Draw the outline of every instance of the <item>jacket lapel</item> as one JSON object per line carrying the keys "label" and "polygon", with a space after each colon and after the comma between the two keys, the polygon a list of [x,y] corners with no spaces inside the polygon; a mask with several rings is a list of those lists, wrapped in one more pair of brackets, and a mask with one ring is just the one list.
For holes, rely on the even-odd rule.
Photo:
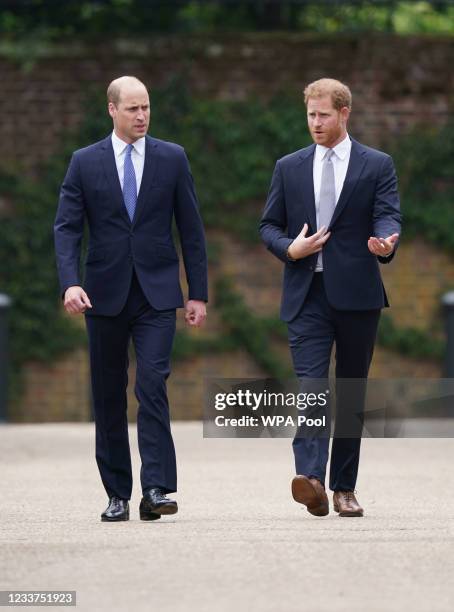
{"label": "jacket lapel", "polygon": [[360,177],[366,163],[366,151],[357,142],[352,139],[352,144],[348,168],[342,189],[329,226],[332,227],[342,212],[349,200]]}
{"label": "jacket lapel", "polygon": [[313,172],[313,164],[315,148],[315,145],[312,145],[299,154],[298,173],[299,177],[298,182],[301,187],[302,201],[307,213],[311,226],[312,232],[316,232],[317,228],[314,191]]}
{"label": "jacket lapel", "polygon": [[132,222],[133,226],[137,223],[144,208],[147,200],[147,195],[150,188],[151,187],[158,163],[158,158],[157,143],[151,137],[147,136],[146,140],[144,166],[140,190],[138,196],[134,217]]}
{"label": "jacket lapel", "polygon": [[110,135],[105,140],[102,146],[102,161],[107,182],[111,191],[113,203],[120,211],[125,220],[130,224],[130,220],[125,206],[116,164],[114,152]]}

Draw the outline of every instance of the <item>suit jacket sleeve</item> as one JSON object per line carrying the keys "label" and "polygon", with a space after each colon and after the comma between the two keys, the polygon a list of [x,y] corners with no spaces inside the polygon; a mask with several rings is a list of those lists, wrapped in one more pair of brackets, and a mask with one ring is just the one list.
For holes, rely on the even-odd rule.
{"label": "suit jacket sleeve", "polygon": [[81,182],[79,161],[77,155],[73,154],[69,167],[61,188],[58,207],[54,227],[54,236],[57,266],[62,297],[67,289],[72,286],[80,286],[79,269],[81,245],[84,228],[85,207]]}
{"label": "suit jacket sleeve", "polygon": [[[395,233],[401,233],[401,219],[399,196],[397,186],[397,178],[392,158],[390,156],[386,156],[382,164],[376,186],[373,218],[374,234],[377,237],[385,238]],[[389,263],[393,258],[398,246],[397,242],[392,253],[387,257],[378,256],[378,260],[382,263]]]}
{"label": "suit jacket sleeve", "polygon": [[175,218],[179,233],[188,287],[188,295],[189,299],[204,301],[208,301],[207,260],[205,238],[202,220],[199,212],[193,179],[187,157],[183,150],[180,162],[180,167],[175,194]]}
{"label": "suit jacket sleeve", "polygon": [[291,263],[287,256],[287,250],[293,239],[288,237],[287,230],[287,218],[282,176],[279,160],[274,170],[264,212],[260,224],[260,231],[261,237],[267,248],[277,257],[285,263]]}

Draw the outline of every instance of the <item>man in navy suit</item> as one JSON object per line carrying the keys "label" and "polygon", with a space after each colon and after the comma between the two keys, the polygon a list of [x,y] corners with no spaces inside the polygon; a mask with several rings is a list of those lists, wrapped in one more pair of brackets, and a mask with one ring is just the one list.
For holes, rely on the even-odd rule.
{"label": "man in navy suit", "polygon": [[[336,343],[336,426],[333,438],[329,485],[333,493],[334,510],[342,516],[363,516],[363,510],[354,496],[359,460],[365,385],[372,356],[381,308],[389,306],[377,262],[389,263],[394,255],[401,227],[401,218],[395,170],[389,155],[356,142],[347,134],[347,123],[351,110],[351,92],[347,86],[335,79],[320,79],[307,86],[304,92],[309,130],[315,143],[277,160],[260,228],[262,238],[268,249],[285,263],[281,318],[288,323],[289,340],[295,372],[302,384],[314,384],[328,376],[332,346]],[[323,431],[311,436],[307,427],[304,433],[298,432],[293,442],[296,476],[292,482],[293,498],[316,516],[328,515],[329,507],[325,486],[326,465],[328,458],[329,436]],[[350,387],[347,379],[358,379]]]}
{"label": "man in navy suit", "polygon": [[[206,316],[207,286],[207,264],[204,233],[187,157],[182,146],[147,136],[151,105],[146,87],[136,77],[120,77],[111,83],[107,92],[109,113],[113,120],[113,133],[101,141],[74,153],[61,189],[54,230],[58,271],[65,309],[71,314],[85,313],[89,339],[92,388],[96,429],[96,459],[110,504],[100,517],[104,521],[129,520],[129,501],[132,490],[132,474],[127,421],[128,345],[132,337],[137,363],[135,392],[139,403],[137,422],[143,496],[140,505],[140,519],[153,520],[177,512],[177,502],[166,497],[177,487],[175,451],[171,433],[166,383],[170,370],[170,356],[175,331],[176,309],[184,306],[179,280],[179,258],[172,239],[172,224],[175,219],[179,234],[190,298],[185,305],[185,319],[190,326],[201,326]],[[83,288],[79,276],[80,252],[85,220],[90,231]]]}

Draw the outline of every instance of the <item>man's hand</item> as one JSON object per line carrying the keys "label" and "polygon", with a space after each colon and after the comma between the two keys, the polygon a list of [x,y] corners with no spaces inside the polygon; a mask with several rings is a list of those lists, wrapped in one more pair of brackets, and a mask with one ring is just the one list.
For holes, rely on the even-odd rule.
{"label": "man's hand", "polygon": [[308,229],[307,223],[305,223],[300,233],[291,244],[288,249],[288,254],[291,259],[297,260],[317,252],[321,251],[323,246],[330,237],[330,232],[326,232],[325,226],[323,226],[314,234],[307,238],[306,237]]}
{"label": "man's hand", "polygon": [[197,300],[188,300],[185,307],[185,318],[186,322],[189,326],[200,327],[204,322],[206,318],[206,306],[205,302]]}
{"label": "man's hand", "polygon": [[373,254],[377,256],[387,257],[393,252],[395,244],[400,236],[397,232],[386,238],[369,237],[368,244],[369,251]]}
{"label": "man's hand", "polygon": [[91,302],[82,287],[78,286],[72,286],[67,289],[65,293],[64,300],[64,306],[66,311],[70,314],[81,314],[85,312],[87,308],[92,308]]}

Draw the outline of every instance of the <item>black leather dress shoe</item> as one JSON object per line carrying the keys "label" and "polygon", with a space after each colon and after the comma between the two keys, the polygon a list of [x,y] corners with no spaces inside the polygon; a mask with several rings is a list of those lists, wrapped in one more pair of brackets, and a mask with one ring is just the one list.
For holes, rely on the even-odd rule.
{"label": "black leather dress shoe", "polygon": [[157,520],[163,515],[168,515],[175,514],[178,510],[177,502],[174,500],[168,499],[164,493],[160,488],[156,487],[151,489],[144,494],[139,507],[140,519],[143,520]]}
{"label": "black leather dress shoe", "polygon": [[115,496],[112,496],[109,500],[109,504],[107,508],[101,515],[101,521],[107,521],[111,522],[118,521],[125,521],[129,520],[129,504],[128,500],[125,500]]}

